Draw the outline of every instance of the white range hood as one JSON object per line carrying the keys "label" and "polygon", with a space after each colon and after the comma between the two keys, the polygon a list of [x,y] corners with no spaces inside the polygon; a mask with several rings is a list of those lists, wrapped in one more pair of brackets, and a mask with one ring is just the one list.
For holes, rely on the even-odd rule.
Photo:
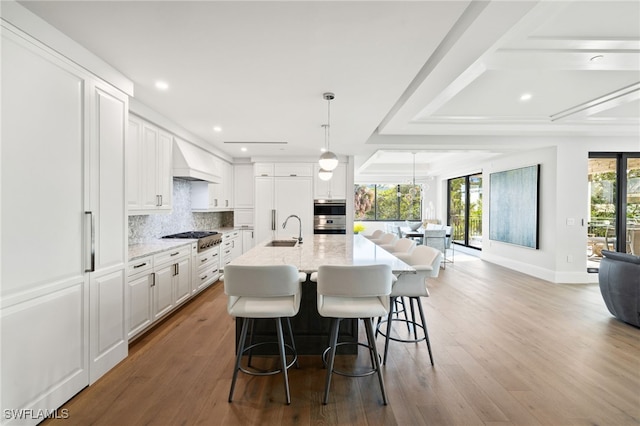
{"label": "white range hood", "polygon": [[221,175],[220,161],[214,155],[195,145],[174,137],[173,156],[173,177],[190,180],[205,181],[213,183],[221,183],[222,180]]}

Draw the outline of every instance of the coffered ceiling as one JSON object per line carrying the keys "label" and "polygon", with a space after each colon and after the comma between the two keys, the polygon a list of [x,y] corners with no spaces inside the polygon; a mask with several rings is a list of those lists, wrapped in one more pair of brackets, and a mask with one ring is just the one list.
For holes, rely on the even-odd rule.
{"label": "coffered ceiling", "polygon": [[[331,150],[342,155],[355,155],[358,175],[408,176],[416,152],[418,175],[435,175],[455,165],[546,143],[538,136],[580,136],[595,135],[640,137],[640,1],[496,1],[293,1],[287,2],[151,1],[41,1],[19,2],[124,73],[135,83],[135,98],[232,157],[259,157],[264,156],[317,157],[325,141],[322,126],[327,120],[327,103],[321,95],[328,90],[337,95],[331,104]],[[153,86],[157,80],[167,81],[169,88],[160,92]]]}

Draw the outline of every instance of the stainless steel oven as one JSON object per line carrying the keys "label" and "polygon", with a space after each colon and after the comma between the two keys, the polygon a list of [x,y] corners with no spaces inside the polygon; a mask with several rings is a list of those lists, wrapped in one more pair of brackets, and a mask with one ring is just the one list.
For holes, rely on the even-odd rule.
{"label": "stainless steel oven", "polygon": [[342,199],[340,200],[314,200],[314,234],[346,234],[346,200]]}

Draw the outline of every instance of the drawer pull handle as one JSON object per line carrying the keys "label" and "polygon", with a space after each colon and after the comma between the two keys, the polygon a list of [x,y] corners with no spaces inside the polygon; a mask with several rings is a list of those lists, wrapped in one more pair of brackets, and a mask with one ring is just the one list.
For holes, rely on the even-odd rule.
{"label": "drawer pull handle", "polygon": [[204,275],[206,276],[201,277],[201,281],[205,280],[206,278],[207,280],[208,275]]}
{"label": "drawer pull handle", "polygon": [[169,255],[172,257],[177,255],[181,252],[176,252]]}
{"label": "drawer pull handle", "polygon": [[202,259],[201,262],[202,263],[206,262],[210,259],[206,258],[204,259]]}
{"label": "drawer pull handle", "polygon": [[133,268],[136,269],[144,266],[148,264],[145,262],[137,265],[134,265]]}

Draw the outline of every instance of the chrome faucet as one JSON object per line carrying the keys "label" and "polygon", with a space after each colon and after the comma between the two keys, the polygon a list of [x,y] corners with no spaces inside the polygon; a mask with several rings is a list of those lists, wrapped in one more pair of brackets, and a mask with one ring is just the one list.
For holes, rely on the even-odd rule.
{"label": "chrome faucet", "polygon": [[294,218],[298,219],[299,223],[299,230],[298,243],[301,244],[302,244],[303,239],[302,238],[302,230],[301,219],[296,215],[289,215],[285,220],[282,226],[283,230],[285,228],[289,219],[293,217]]}

